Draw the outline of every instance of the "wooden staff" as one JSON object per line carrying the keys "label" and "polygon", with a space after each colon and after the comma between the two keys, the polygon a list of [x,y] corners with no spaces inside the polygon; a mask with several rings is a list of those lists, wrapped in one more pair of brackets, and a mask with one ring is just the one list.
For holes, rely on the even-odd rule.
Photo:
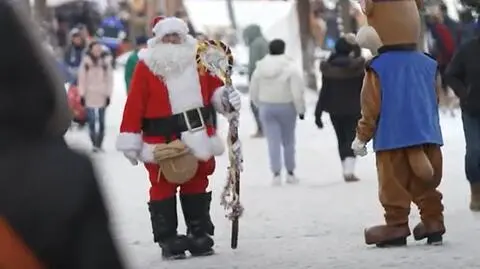
{"label": "wooden staff", "polygon": [[217,75],[224,81],[226,89],[222,98],[225,108],[228,112],[227,116],[229,124],[229,128],[227,141],[229,157],[229,164],[227,176],[227,182],[222,193],[221,200],[221,204],[227,211],[227,217],[232,221],[231,248],[236,249],[238,245],[239,219],[243,212],[243,208],[240,202],[240,174],[243,169],[242,165],[243,161],[241,146],[238,135],[239,117],[239,111],[235,111],[229,102],[229,93],[235,90],[232,85],[231,75],[233,64],[233,56],[230,48],[224,42],[213,40],[207,40],[199,44],[197,55],[197,62],[199,67],[207,70]]}

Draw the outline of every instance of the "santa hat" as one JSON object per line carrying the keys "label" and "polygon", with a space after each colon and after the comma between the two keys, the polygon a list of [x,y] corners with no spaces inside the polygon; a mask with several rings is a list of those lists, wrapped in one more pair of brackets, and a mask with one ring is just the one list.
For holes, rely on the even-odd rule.
{"label": "santa hat", "polygon": [[175,33],[184,36],[188,35],[189,29],[187,23],[181,19],[176,17],[156,16],[152,21],[152,32],[156,38],[161,38],[168,34]]}

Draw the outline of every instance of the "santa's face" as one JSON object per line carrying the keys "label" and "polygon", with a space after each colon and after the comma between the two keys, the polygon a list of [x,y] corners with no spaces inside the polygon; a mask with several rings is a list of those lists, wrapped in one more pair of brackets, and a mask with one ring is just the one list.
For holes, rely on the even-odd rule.
{"label": "santa's face", "polygon": [[182,38],[176,33],[165,34],[161,39],[161,42],[167,44],[181,44],[182,42]]}

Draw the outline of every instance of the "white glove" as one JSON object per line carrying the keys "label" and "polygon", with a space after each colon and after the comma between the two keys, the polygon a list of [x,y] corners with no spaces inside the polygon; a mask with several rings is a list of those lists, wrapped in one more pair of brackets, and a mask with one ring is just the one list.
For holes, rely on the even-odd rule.
{"label": "white glove", "polygon": [[234,109],[234,110],[239,111],[241,107],[241,96],[239,92],[236,90],[234,89],[230,91],[228,95],[228,99],[230,104]]}
{"label": "white glove", "polygon": [[362,157],[367,155],[367,152],[366,143],[360,140],[356,137],[352,143],[351,146],[351,148],[356,156],[360,156]]}
{"label": "white glove", "polygon": [[124,156],[128,159],[133,166],[139,165],[138,164],[138,159],[139,153],[136,151],[131,150],[123,152]]}

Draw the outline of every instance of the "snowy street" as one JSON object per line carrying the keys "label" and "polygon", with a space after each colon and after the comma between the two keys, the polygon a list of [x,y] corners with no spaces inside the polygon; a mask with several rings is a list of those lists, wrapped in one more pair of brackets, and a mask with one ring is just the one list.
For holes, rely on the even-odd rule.
{"label": "snowy street", "polygon": [[[211,178],[210,188],[215,192],[212,204],[212,218],[215,224],[216,255],[210,257],[192,258],[182,261],[162,261],[160,248],[153,243],[150,220],[147,205],[149,183],[143,166],[132,166],[114,147],[125,100],[123,69],[116,70],[116,85],[112,103],[107,112],[107,136],[105,140],[105,152],[93,156],[99,172],[112,214],[115,233],[130,269],[256,269],[331,269],[338,268],[349,269],[378,268],[461,269],[480,268],[479,248],[480,228],[480,214],[471,213],[468,208],[470,191],[464,175],[464,136],[459,111],[456,118],[441,117],[445,144],[443,148],[444,162],[444,179],[440,189],[444,194],[446,232],[443,246],[429,247],[415,241],[410,236],[408,248],[379,249],[364,245],[363,229],[370,225],[383,223],[383,212],[377,198],[377,181],[373,153],[357,161],[357,170],[361,182],[347,184],[343,180],[334,132],[326,113],[324,117],[325,127],[322,131],[315,126],[313,112],[317,96],[308,94],[308,110],[305,121],[299,121],[297,129],[297,174],[300,179],[299,185],[272,187],[265,140],[249,138],[255,129],[247,98],[244,99],[241,117],[240,138],[243,144],[245,170],[241,177],[241,199],[246,211],[240,221],[239,246],[237,250],[230,250],[230,223],[224,216],[219,197],[225,182],[228,161],[227,154],[217,159],[217,171]],[[74,147],[90,151],[87,130],[80,131],[73,129],[67,135],[67,141]],[[412,230],[419,220],[417,210],[413,207],[410,226]],[[219,117],[220,131],[225,138],[227,124],[225,119]],[[186,231],[179,211],[180,233]]]}

